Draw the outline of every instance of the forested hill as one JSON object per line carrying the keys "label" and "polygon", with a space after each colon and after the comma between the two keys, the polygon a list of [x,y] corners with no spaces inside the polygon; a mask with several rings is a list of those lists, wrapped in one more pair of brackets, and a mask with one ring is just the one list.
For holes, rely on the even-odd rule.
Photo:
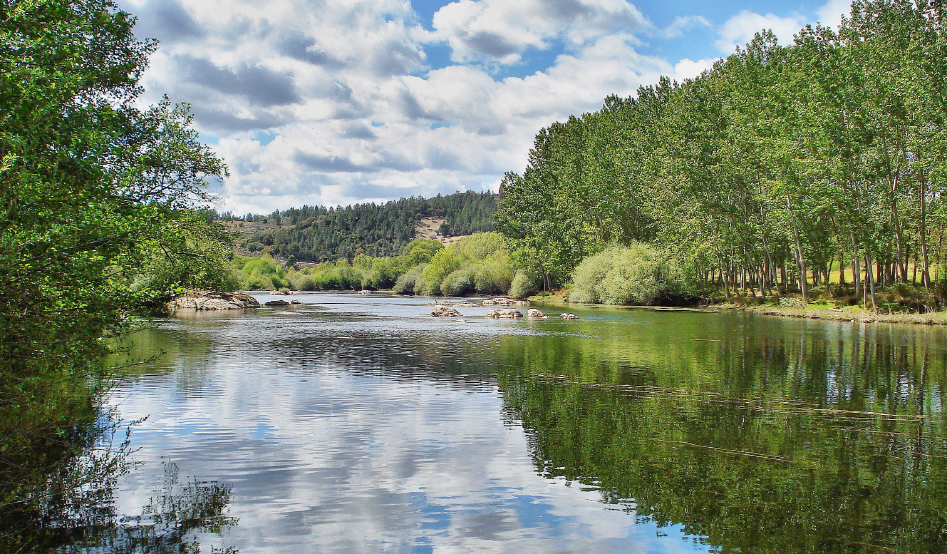
{"label": "forested hill", "polygon": [[[439,231],[444,236],[457,236],[493,230],[493,216],[497,209],[497,196],[491,193],[480,193],[469,191],[431,198],[411,197],[380,204],[367,203],[341,208],[306,206],[275,212],[265,217],[279,228],[249,237],[244,241],[246,248],[252,252],[268,248],[273,254],[288,258],[292,256],[301,261],[319,261],[351,258],[361,252],[375,257],[396,255],[403,246],[414,238],[416,226],[426,216],[446,219]],[[259,216],[244,216],[244,220]]]}

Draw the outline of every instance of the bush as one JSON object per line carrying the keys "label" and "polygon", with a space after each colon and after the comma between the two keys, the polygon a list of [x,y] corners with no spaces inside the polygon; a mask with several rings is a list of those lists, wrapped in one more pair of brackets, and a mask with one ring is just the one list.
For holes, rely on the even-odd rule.
{"label": "bush", "polygon": [[421,264],[429,263],[436,254],[438,252],[444,249],[443,244],[436,240],[426,239],[415,239],[403,247],[399,257],[403,258],[407,267],[412,267]]}
{"label": "bush", "polygon": [[581,303],[601,303],[602,299],[599,290],[599,286],[604,280],[620,247],[612,247],[600,253],[585,259],[575,269],[569,295],[569,301]]}
{"label": "bush", "polygon": [[[472,235],[436,253],[415,284],[415,292],[424,295],[435,295],[439,294],[454,295],[476,292],[483,294],[498,294],[507,292],[513,277],[508,254],[501,235],[491,232]],[[451,278],[451,282],[444,284],[447,278],[460,270],[464,271]]]}
{"label": "bush", "polygon": [[516,298],[524,298],[536,294],[539,290],[539,280],[537,276],[528,270],[518,270],[512,279],[509,291],[509,295]]}
{"label": "bush", "polygon": [[478,233],[465,238],[448,247],[458,253],[460,258],[473,260],[484,260],[499,251],[505,249],[505,243],[502,235],[496,232],[490,232],[486,233]]}
{"label": "bush", "polygon": [[475,289],[478,294],[493,295],[491,294],[507,294],[511,286],[513,275],[509,259],[505,249],[494,252],[484,263],[476,265],[474,276],[474,281]]}
{"label": "bush", "polygon": [[654,305],[662,303],[679,303],[687,296],[686,285],[680,264],[661,251],[647,244],[635,243],[627,247],[613,246],[583,261],[575,270],[569,296],[569,301],[584,303],[604,303],[622,305]]}
{"label": "bush", "polygon": [[478,268],[471,266],[466,266],[449,274],[441,283],[440,287],[442,295],[451,296],[461,296],[476,291],[475,276]]}
{"label": "bush", "polygon": [[415,294],[416,283],[426,267],[426,265],[422,264],[411,269],[399,277],[393,288],[394,294],[409,295]]}
{"label": "bush", "polygon": [[805,308],[809,305],[804,299],[796,297],[781,297],[779,300],[779,307],[786,308]]}

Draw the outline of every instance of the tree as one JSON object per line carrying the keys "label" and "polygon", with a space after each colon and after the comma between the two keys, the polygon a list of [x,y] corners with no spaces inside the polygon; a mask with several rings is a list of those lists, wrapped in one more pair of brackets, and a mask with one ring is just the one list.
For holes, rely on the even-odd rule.
{"label": "tree", "polygon": [[92,377],[101,376],[101,359],[111,343],[103,338],[118,336],[130,327],[128,315],[154,297],[154,288],[131,286],[136,280],[190,285],[213,280],[221,254],[219,230],[191,210],[208,202],[204,181],[225,176],[225,165],[198,141],[186,106],[165,101],[144,112],[134,106],[140,93],[139,78],[156,43],[136,40],[132,31],[135,20],[109,0],[0,0],[0,421],[3,427],[0,461],[0,528],[8,529],[9,515],[31,509],[31,491],[54,466],[94,439],[99,395],[104,389]]}

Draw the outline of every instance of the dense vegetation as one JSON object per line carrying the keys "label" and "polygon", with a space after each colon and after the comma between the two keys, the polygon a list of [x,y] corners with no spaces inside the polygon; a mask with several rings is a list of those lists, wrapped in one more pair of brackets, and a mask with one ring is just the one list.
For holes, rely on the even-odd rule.
{"label": "dense vegetation", "polygon": [[254,236],[247,240],[247,249],[252,252],[268,249],[272,254],[286,258],[292,257],[297,260],[318,262],[345,258],[352,261],[359,253],[377,257],[395,255],[414,238],[417,224],[425,217],[446,219],[438,230],[444,236],[457,236],[493,231],[493,216],[497,208],[496,196],[491,193],[459,192],[454,194],[427,199],[412,197],[380,204],[369,203],[341,208],[307,206],[274,212],[268,216],[249,215],[235,219],[230,213],[220,216],[225,219],[261,220],[265,219],[287,227]]}
{"label": "dense vegetation", "polygon": [[476,233],[446,247],[436,240],[416,239],[405,246],[398,256],[377,257],[359,253],[351,263],[344,258],[323,262],[312,267],[297,268],[295,264],[283,265],[267,255],[260,257],[235,257],[232,266],[238,286],[246,290],[292,290],[309,291],[332,290],[392,290],[399,294],[415,294],[460,296],[468,294],[501,294],[509,290],[513,274],[509,257],[503,238],[497,232]]}
{"label": "dense vegetation", "polygon": [[630,246],[612,246],[582,261],[575,270],[569,293],[569,301],[584,303],[599,303],[621,305],[641,305],[672,304],[688,299],[687,284],[680,266],[674,258],[646,244],[635,243]]}
{"label": "dense vegetation", "polygon": [[87,524],[90,531],[107,525],[107,511],[97,504],[115,464],[85,457],[108,421],[98,409],[106,385],[101,360],[115,337],[129,328],[129,315],[179,287],[226,285],[223,264],[228,253],[219,230],[191,208],[206,204],[205,180],[221,178],[227,169],[191,130],[188,108],[165,101],[147,110],[137,108],[138,79],[155,44],[136,40],[132,32],[134,20],[108,0],[0,1],[0,430],[0,551],[37,551],[84,535],[70,530]]}
{"label": "dense vegetation", "polygon": [[641,88],[635,98],[608,97],[602,109],[540,130],[524,173],[505,175],[496,227],[513,242],[516,263],[538,275],[547,288],[567,284],[578,263],[614,244],[648,243],[673,252],[697,289],[723,289],[728,296],[757,289],[763,296],[796,291],[807,297],[810,288],[834,281],[875,305],[878,286],[917,284],[933,304],[947,250],[944,242],[947,219],[947,9],[942,4],[901,0],[857,0],[849,17],[838,30],[818,26],[801,29],[792,46],[780,46],[768,31],[697,78],[676,84],[664,78],[657,85]]}
{"label": "dense vegetation", "polygon": [[428,263],[436,253],[444,248],[439,241],[426,239],[416,239],[404,247],[398,256],[382,257],[375,258],[361,253],[351,263],[344,258],[334,261],[323,262],[313,267],[298,268],[295,264],[281,264],[268,255],[257,257],[235,257],[232,266],[238,278],[239,287],[245,290],[287,290],[310,291],[335,290],[369,290],[390,289],[403,274],[415,267]]}

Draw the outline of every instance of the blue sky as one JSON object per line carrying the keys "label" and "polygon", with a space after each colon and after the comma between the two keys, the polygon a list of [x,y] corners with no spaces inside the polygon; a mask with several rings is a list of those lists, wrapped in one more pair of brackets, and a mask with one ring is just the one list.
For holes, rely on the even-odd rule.
{"label": "blue sky", "polygon": [[306,204],[340,205],[467,190],[495,189],[505,171],[523,171],[535,131],[569,115],[595,110],[609,93],[626,96],[666,75],[679,80],[695,76],[764,28],[771,28],[784,44],[804,25],[820,21],[834,26],[848,10],[847,1],[795,2],[569,0],[118,0],[121,7],[138,17],[137,35],[161,41],[144,78],[144,103],[154,103],[163,95],[191,103],[200,135],[227,161],[232,175],[224,184],[219,209],[260,213]]}

